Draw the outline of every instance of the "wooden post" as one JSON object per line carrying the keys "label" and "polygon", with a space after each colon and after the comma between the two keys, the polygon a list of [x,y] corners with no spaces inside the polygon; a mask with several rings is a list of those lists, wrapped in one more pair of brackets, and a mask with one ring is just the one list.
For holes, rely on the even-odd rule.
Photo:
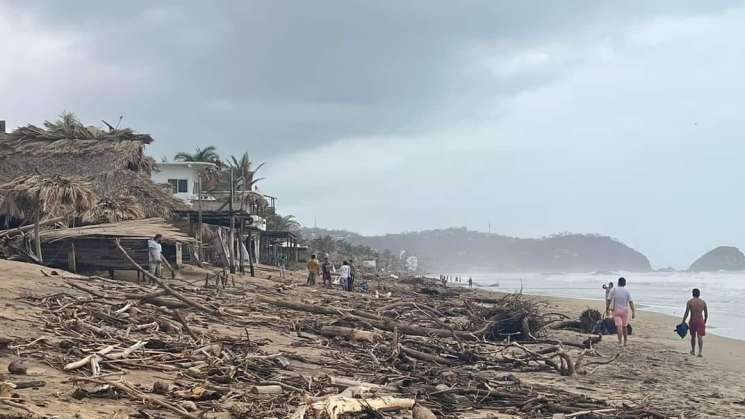
{"label": "wooden post", "polygon": [[201,172],[197,180],[198,191],[197,200],[198,198],[197,207],[198,214],[197,231],[197,257],[200,263],[204,260],[202,238],[202,215],[201,192]]}
{"label": "wooden post", "polygon": [[183,248],[181,243],[177,242],[176,245],[176,261],[175,268],[178,269],[183,265]]}
{"label": "wooden post", "polygon": [[71,248],[69,252],[68,253],[68,269],[72,272],[77,273],[76,256],[75,246],[74,242],[71,241]]}
{"label": "wooden post", "polygon": [[43,260],[41,247],[40,234],[40,211],[38,208],[35,215],[34,234],[35,245],[36,251],[36,255],[39,261],[39,262],[43,264]]}
{"label": "wooden post", "polygon": [[[245,228],[244,223],[245,225],[245,219],[241,216],[240,222],[238,242],[239,266],[239,270],[241,274],[245,274],[245,265],[243,255],[243,248],[245,244],[244,238]],[[246,250],[248,254],[248,249],[246,249]]]}
{"label": "wooden post", "polygon": [[233,211],[234,184],[233,171],[231,167],[230,174],[230,200],[229,204],[230,222],[230,234],[229,232],[230,249],[229,247],[230,255],[229,268],[231,273],[236,273],[235,264],[235,221]]}
{"label": "wooden post", "polygon": [[248,233],[248,237],[247,241],[248,245],[247,250],[249,258],[249,266],[251,278],[255,276],[254,270],[253,257],[253,240],[251,232],[251,228],[249,226]]}

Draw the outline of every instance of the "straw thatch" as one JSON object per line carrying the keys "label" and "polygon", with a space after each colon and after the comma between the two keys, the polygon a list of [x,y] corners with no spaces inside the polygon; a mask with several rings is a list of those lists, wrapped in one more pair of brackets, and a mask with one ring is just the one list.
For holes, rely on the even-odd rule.
{"label": "straw thatch", "polygon": [[89,223],[110,223],[123,221],[134,220],[145,218],[145,212],[141,204],[133,197],[129,195],[114,195],[101,198],[91,210],[84,216],[84,222]]}
{"label": "straw thatch", "polygon": [[128,170],[118,170],[109,172],[104,172],[90,178],[97,189],[102,196],[130,196],[138,201],[144,210],[144,216],[150,218],[154,217],[169,218],[173,209],[187,209],[185,203],[173,195],[169,185],[157,184],[138,174]]}
{"label": "straw thatch", "polygon": [[43,263],[40,235],[40,223],[43,218],[63,216],[80,216],[92,208],[97,199],[96,195],[93,191],[90,183],[78,177],[65,177],[57,175],[47,177],[39,174],[21,176],[8,183],[0,185],[0,195],[4,198],[0,207],[7,214],[34,221],[34,237],[36,258],[39,262]]}
{"label": "straw thatch", "polygon": [[2,212],[25,219],[39,219],[49,217],[75,215],[82,215],[95,205],[97,198],[90,183],[78,177],[65,177],[56,175],[49,177],[35,174],[22,176],[0,186],[0,193],[3,197]]}
{"label": "straw thatch", "polygon": [[30,125],[19,128],[9,134],[0,137],[0,183],[9,182],[21,176],[37,173],[47,176],[59,175],[82,177],[91,183],[98,196],[130,196],[137,200],[145,210],[145,216],[168,216],[173,209],[185,209],[185,204],[174,197],[167,186],[158,185],[150,180],[150,173],[155,164],[153,159],[145,155],[143,148],[154,140],[148,134],[138,134],[129,129],[102,129],[81,124],[72,113],[61,114],[57,122],[45,122],[43,128]]}
{"label": "straw thatch", "polygon": [[41,233],[41,241],[46,243],[65,239],[91,237],[129,237],[149,238],[157,234],[161,234],[165,242],[186,242],[193,243],[194,239],[174,225],[166,222],[162,219],[158,218],[150,218],[148,219],[85,226],[53,230],[47,230]]}

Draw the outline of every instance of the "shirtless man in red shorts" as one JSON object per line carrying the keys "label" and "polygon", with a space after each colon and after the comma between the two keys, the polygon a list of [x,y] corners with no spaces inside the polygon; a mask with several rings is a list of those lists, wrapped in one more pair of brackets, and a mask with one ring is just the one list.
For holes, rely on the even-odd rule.
{"label": "shirtless man in red shorts", "polygon": [[691,335],[691,349],[690,354],[695,355],[696,340],[698,340],[698,345],[699,347],[698,356],[702,357],[703,336],[705,336],[705,326],[708,319],[708,311],[706,303],[703,299],[700,298],[700,290],[696,288],[692,291],[693,297],[687,302],[686,309],[683,319],[685,323],[690,312],[689,330]]}

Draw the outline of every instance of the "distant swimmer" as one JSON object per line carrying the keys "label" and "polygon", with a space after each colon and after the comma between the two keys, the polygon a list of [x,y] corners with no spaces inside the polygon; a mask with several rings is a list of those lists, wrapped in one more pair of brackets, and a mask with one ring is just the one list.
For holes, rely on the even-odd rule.
{"label": "distant swimmer", "polygon": [[626,279],[622,277],[618,279],[618,286],[609,292],[609,297],[606,301],[606,314],[607,316],[612,308],[613,316],[617,332],[619,345],[627,346],[627,339],[629,320],[629,307],[631,312],[631,318],[635,319],[635,306],[631,295],[626,286]]}
{"label": "distant swimmer", "polygon": [[690,320],[688,324],[691,337],[691,349],[690,354],[695,356],[696,340],[698,341],[698,356],[702,358],[703,337],[705,334],[705,327],[708,320],[708,310],[706,302],[700,298],[700,290],[696,288],[692,290],[692,298],[686,303],[686,310],[683,319],[685,323],[690,313]]}

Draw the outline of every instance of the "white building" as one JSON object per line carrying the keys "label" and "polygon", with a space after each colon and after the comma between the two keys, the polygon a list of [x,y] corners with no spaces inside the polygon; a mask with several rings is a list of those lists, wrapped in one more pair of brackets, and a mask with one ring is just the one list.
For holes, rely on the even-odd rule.
{"label": "white building", "polygon": [[161,184],[170,184],[173,192],[175,196],[182,199],[188,203],[197,198],[197,184],[200,173],[209,168],[216,168],[215,164],[207,162],[168,162],[166,163],[157,163],[155,168],[152,173],[151,178],[153,182]]}

